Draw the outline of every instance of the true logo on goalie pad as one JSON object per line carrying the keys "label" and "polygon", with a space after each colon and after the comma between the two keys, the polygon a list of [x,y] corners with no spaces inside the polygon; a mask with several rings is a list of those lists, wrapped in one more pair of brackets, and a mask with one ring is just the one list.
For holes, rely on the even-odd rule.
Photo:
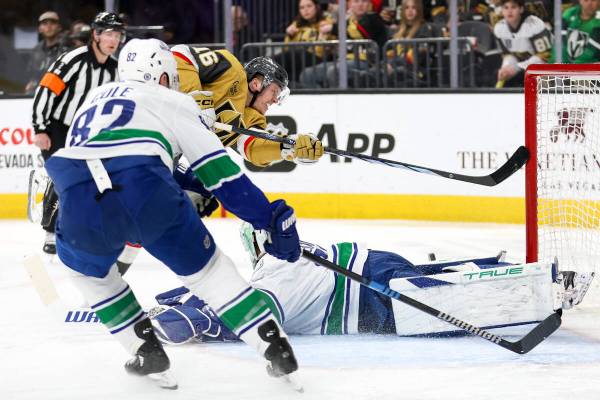
{"label": "true logo on goalie pad", "polygon": [[477,279],[481,279],[487,277],[493,278],[494,277],[500,277],[510,275],[515,275],[523,273],[523,267],[514,267],[510,268],[508,267],[504,269],[500,268],[482,271],[466,273],[463,275],[469,279],[467,280]]}

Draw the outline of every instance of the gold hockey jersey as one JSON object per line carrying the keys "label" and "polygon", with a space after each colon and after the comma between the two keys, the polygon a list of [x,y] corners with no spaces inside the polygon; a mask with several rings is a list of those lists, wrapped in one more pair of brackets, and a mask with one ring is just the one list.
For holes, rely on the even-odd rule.
{"label": "gold hockey jersey", "polygon": [[[266,118],[256,110],[245,106],[248,93],[248,85],[245,70],[241,64],[233,54],[226,50],[213,50],[206,48],[183,45],[176,45],[171,50],[175,57],[180,83],[180,92],[191,93],[200,108],[214,107],[217,121],[239,127],[266,129]],[[215,131],[224,146],[235,146],[245,159],[258,166],[266,166],[275,161],[281,159],[280,143],[278,143],[223,131]],[[201,91],[212,91],[212,99],[201,93],[193,93]]]}

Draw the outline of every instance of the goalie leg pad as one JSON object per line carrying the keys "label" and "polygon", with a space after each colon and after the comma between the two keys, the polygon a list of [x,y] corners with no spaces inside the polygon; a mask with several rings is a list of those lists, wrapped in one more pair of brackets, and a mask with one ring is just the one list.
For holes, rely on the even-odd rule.
{"label": "goalie leg pad", "polygon": [[[552,263],[533,263],[498,267],[470,272],[459,272],[431,275],[423,277],[390,280],[389,285],[392,289],[477,326],[488,328],[519,325],[541,321],[554,311]],[[450,334],[457,331],[453,326],[416,310],[400,302],[392,302],[397,334],[405,336]]]}
{"label": "goalie leg pad", "polygon": [[[34,223],[40,223],[43,211],[43,194],[41,191],[46,189],[48,185],[49,179],[45,169],[34,169],[30,171],[28,189],[28,210],[27,214],[30,221]],[[40,197],[42,201],[39,201]]]}
{"label": "goalie leg pad", "polygon": [[58,209],[59,205],[58,196],[54,189],[54,185],[52,181],[48,180],[48,184],[45,191],[43,201],[43,210],[41,222],[43,229],[49,232],[54,232],[55,230],[56,221],[58,216]]}

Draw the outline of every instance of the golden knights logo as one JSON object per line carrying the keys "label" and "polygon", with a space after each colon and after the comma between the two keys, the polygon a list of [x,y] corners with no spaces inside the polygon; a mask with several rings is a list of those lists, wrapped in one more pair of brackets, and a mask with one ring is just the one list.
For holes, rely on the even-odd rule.
{"label": "golden knights logo", "polygon": [[564,137],[566,142],[570,142],[570,141],[582,143],[585,141],[585,133],[584,131],[585,119],[588,113],[594,112],[593,109],[582,107],[575,107],[571,108],[563,108],[557,112],[558,120],[558,124],[550,130],[549,134],[551,142],[556,143],[559,139],[560,135]]}
{"label": "golden knights logo", "polygon": [[577,58],[582,55],[586,46],[588,42],[589,36],[587,33],[576,30],[569,30],[567,38],[567,49],[569,56],[573,59]]}

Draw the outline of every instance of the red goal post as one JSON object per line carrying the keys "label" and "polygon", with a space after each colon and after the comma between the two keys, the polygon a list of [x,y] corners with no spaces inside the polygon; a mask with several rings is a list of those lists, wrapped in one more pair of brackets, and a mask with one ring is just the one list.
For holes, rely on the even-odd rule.
{"label": "red goal post", "polygon": [[529,66],[525,75],[525,144],[531,154],[526,167],[526,238],[527,262],[551,260],[556,256],[559,260],[559,268],[567,270],[598,270],[600,265],[600,64],[542,64]]}

